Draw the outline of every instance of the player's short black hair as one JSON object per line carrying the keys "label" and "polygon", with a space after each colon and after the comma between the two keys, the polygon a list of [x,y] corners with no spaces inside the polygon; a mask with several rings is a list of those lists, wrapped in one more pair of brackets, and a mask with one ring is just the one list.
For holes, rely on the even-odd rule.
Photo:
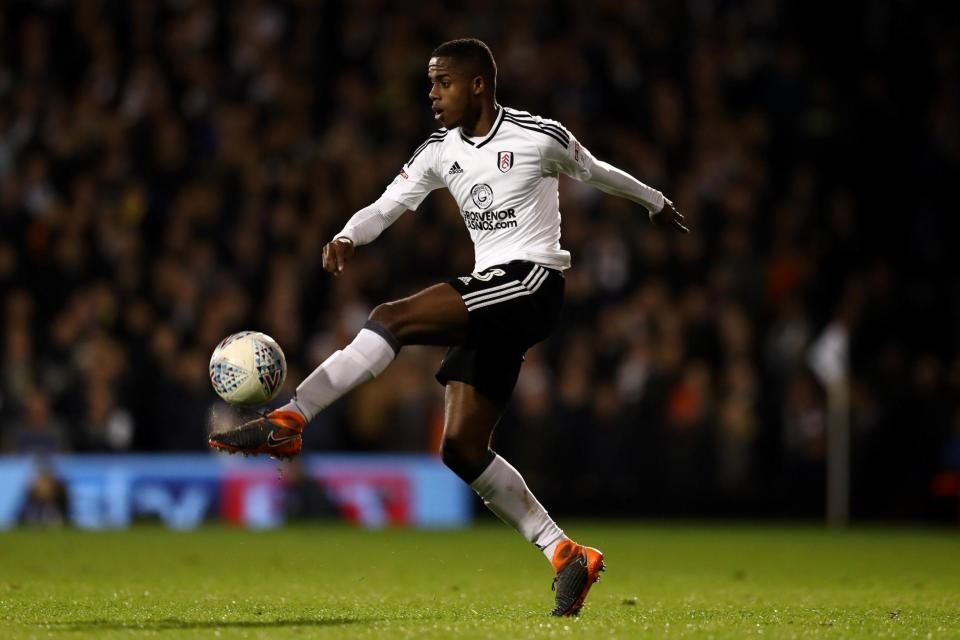
{"label": "player's short black hair", "polygon": [[449,57],[467,63],[492,86],[496,90],[496,83],[497,67],[491,50],[484,42],[476,38],[462,38],[445,42],[437,47],[432,53],[432,57]]}

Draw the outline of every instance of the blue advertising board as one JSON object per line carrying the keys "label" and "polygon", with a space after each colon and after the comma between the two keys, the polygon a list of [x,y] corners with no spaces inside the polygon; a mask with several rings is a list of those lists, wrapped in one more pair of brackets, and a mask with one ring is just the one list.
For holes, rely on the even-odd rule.
{"label": "blue advertising board", "polygon": [[113,529],[126,527],[138,519],[156,519],[173,529],[190,529],[214,519],[249,527],[266,528],[282,525],[288,516],[288,497],[296,487],[321,490],[336,514],[367,527],[400,526],[451,528],[467,525],[471,518],[470,490],[433,455],[303,455],[296,479],[285,476],[279,463],[266,459],[248,459],[200,454],[156,454],[148,455],[56,455],[42,461],[20,456],[0,456],[0,529],[12,528],[19,522],[34,482],[41,473],[48,472],[65,486],[67,522],[85,529]]}

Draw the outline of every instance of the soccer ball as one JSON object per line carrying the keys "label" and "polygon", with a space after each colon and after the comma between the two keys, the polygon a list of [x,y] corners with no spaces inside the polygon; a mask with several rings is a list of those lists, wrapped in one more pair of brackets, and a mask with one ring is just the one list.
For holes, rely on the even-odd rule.
{"label": "soccer ball", "polygon": [[283,384],[286,376],[286,361],[282,350],[275,340],[263,333],[252,331],[243,331],[229,336],[219,343],[211,357],[209,365],[209,374],[214,389],[218,395],[228,403],[243,406],[254,406],[268,402],[276,396]]}

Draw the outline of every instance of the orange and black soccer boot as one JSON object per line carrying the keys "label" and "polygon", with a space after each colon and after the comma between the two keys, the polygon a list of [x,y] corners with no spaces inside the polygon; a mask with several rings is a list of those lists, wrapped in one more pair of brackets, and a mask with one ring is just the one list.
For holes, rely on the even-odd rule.
{"label": "orange and black soccer boot", "polygon": [[600,572],[605,570],[604,557],[602,552],[594,548],[586,547],[567,539],[560,542],[553,555],[552,562],[556,572],[552,588],[555,592],[555,606],[550,615],[557,616],[573,616],[579,613],[592,585],[600,579]]}
{"label": "orange and black soccer boot", "polygon": [[305,419],[297,412],[276,410],[228,431],[211,434],[208,440],[209,446],[232,453],[238,452],[247,455],[267,454],[274,458],[290,459],[299,454],[302,446],[302,432],[305,426]]}

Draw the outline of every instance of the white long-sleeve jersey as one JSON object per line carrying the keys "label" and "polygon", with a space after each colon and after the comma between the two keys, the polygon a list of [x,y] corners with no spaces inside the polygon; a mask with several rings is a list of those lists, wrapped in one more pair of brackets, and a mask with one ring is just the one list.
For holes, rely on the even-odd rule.
{"label": "white long-sleeve jersey", "polygon": [[501,106],[487,136],[469,139],[459,128],[438,130],[419,146],[378,201],[357,213],[336,237],[347,237],[357,245],[370,241],[407,209],[415,210],[431,191],[445,186],[455,199],[475,247],[475,272],[515,260],[526,260],[557,269],[570,267],[570,253],[561,248],[558,178],[563,173],[607,192],[638,202],[655,214],[664,206],[663,195],[616,168],[596,159],[560,123]]}

